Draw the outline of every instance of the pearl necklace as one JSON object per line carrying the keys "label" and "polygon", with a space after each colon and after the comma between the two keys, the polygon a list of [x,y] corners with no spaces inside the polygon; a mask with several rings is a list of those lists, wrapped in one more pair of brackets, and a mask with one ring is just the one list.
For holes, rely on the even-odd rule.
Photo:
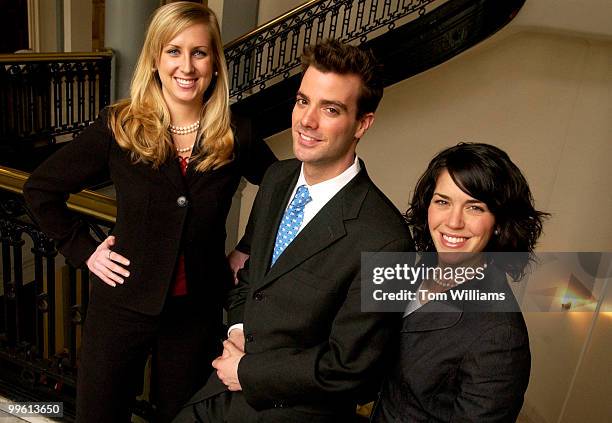
{"label": "pearl necklace", "polygon": [[179,153],[184,153],[189,151],[193,148],[194,144],[191,145],[187,147],[181,148],[175,147],[176,151]]}
{"label": "pearl necklace", "polygon": [[456,283],[454,281],[450,282],[446,282],[438,279],[434,276],[432,279],[435,283],[445,288],[451,288],[455,286],[456,286]]}
{"label": "pearl necklace", "polygon": [[471,281],[474,278],[466,278],[465,282],[458,283],[453,280],[449,281],[451,282],[446,282],[446,279],[441,280],[437,278],[434,276],[432,279],[435,283],[443,287],[448,288],[452,288],[459,285],[463,284],[463,283]]}
{"label": "pearl necklace", "polygon": [[178,135],[184,135],[189,134],[195,132],[199,129],[200,125],[200,121],[198,120],[192,124],[185,126],[176,126],[172,124],[169,125],[168,129],[170,133]]}

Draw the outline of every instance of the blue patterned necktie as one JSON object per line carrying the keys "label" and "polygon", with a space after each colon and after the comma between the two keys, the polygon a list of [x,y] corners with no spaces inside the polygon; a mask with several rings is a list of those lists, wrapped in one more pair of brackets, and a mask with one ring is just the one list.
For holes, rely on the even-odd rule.
{"label": "blue patterned necktie", "polygon": [[304,208],[306,204],[312,200],[305,184],[298,187],[298,188],[293,198],[282,219],[277,234],[272,259],[272,266],[278,258],[291,242],[294,240],[303,221],[304,215]]}

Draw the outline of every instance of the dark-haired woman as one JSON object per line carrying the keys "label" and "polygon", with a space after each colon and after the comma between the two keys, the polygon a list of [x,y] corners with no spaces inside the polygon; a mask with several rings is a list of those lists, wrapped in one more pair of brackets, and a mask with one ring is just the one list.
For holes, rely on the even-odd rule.
{"label": "dark-haired woman", "polygon": [[[542,229],[542,220],[547,213],[536,211],[528,184],[518,168],[501,149],[487,144],[462,143],[438,153],[418,182],[407,215],[418,251],[425,252],[424,261],[432,268],[430,274],[421,281],[418,296],[408,306],[402,322],[399,351],[395,365],[391,367],[372,417],[372,422],[515,422],[521,408],[530,373],[530,351],[526,325],[506,280],[506,274],[516,281],[524,276],[531,254]],[[473,268],[471,278],[452,278],[459,268]],[[473,293],[459,300],[451,294],[453,290]],[[494,252],[513,252],[499,255]]]}

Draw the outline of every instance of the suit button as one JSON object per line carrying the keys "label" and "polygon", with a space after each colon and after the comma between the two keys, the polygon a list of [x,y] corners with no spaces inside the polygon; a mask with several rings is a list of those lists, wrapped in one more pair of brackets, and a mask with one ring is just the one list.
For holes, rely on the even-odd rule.
{"label": "suit button", "polygon": [[254,295],[255,302],[256,301],[262,301],[264,298],[264,294],[261,292],[256,292]]}
{"label": "suit button", "polygon": [[184,196],[179,196],[176,201],[177,205],[182,208],[187,206],[188,205],[188,201],[186,197]]}
{"label": "suit button", "polygon": [[246,342],[249,343],[254,341],[254,339],[253,335],[250,334],[246,336],[245,339]]}

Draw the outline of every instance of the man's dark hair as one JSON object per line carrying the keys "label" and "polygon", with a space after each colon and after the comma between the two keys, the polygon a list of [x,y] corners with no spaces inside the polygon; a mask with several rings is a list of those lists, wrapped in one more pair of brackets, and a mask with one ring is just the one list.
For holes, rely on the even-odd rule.
{"label": "man's dark hair", "polygon": [[356,75],[363,81],[357,103],[357,119],[367,113],[375,112],[383,94],[383,85],[380,77],[381,73],[381,68],[370,49],[362,49],[348,44],[344,44],[336,40],[328,40],[306,47],[301,57],[303,74],[311,66],[322,72],[331,72],[343,75],[350,74]]}

